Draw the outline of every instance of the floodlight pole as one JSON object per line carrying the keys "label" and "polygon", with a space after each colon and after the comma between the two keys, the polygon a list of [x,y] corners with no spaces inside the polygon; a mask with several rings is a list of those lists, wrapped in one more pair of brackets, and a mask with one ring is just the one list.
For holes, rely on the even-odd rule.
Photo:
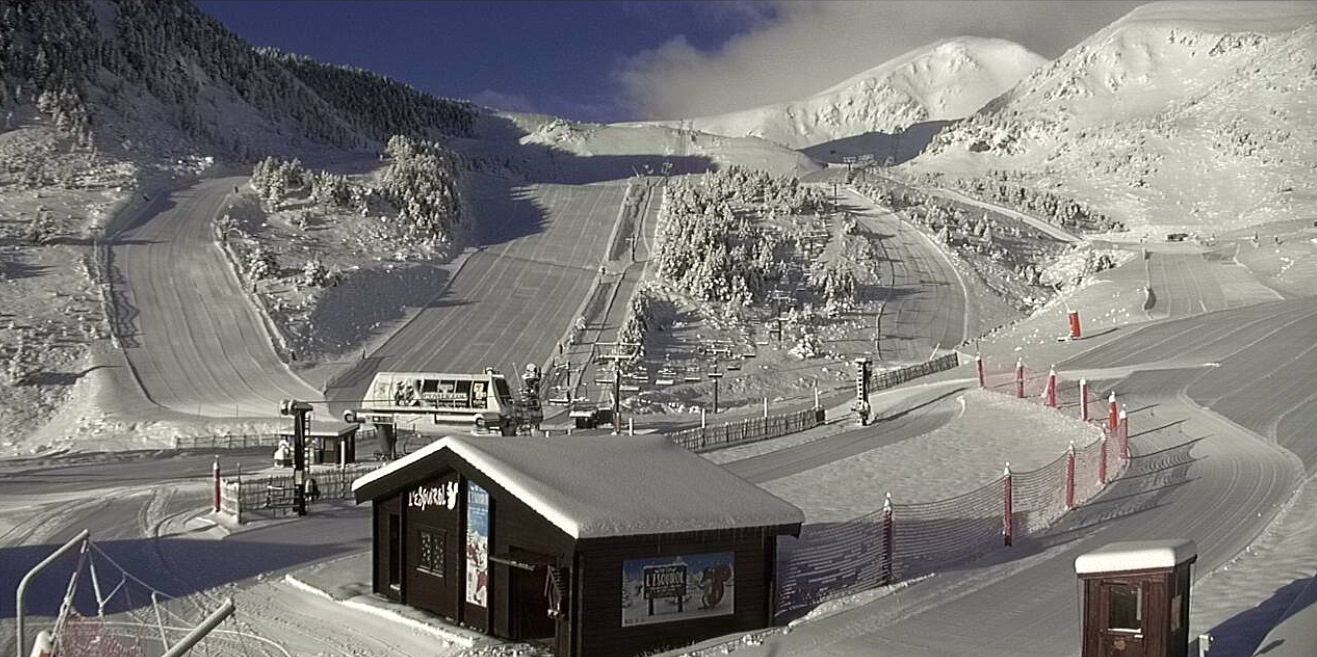
{"label": "floodlight pole", "polygon": [[305,448],[307,428],[310,414],[312,410],[310,403],[293,400],[282,400],[280,407],[280,414],[293,416],[294,426],[293,464],[294,472],[294,511],[299,516],[306,516],[305,482],[306,476]]}
{"label": "floodlight pole", "polygon": [[89,538],[90,530],[84,529],[69,541],[28,571],[21,580],[16,590],[16,657],[24,657],[25,636],[24,619],[24,601],[26,588],[36,574],[47,567],[61,556]]}

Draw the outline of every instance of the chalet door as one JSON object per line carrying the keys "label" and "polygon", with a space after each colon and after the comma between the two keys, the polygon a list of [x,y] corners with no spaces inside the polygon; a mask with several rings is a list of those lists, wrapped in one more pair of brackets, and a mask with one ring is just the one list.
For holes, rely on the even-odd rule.
{"label": "chalet door", "polygon": [[510,638],[523,640],[528,639],[553,638],[556,630],[554,619],[548,615],[549,603],[546,587],[547,582],[545,570],[542,566],[532,571],[512,566],[509,570],[510,578]]}
{"label": "chalet door", "polygon": [[1148,598],[1144,583],[1132,581],[1128,582],[1103,582],[1100,586],[1100,607],[1099,611],[1100,645],[1099,656],[1104,657],[1146,657],[1145,635],[1147,614],[1145,606]]}

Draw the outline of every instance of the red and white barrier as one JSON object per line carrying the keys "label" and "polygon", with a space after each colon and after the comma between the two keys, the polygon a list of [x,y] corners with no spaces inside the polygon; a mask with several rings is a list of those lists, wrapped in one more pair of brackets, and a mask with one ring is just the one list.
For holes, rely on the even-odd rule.
{"label": "red and white barrier", "polygon": [[1069,334],[1070,339],[1076,340],[1081,338],[1081,330],[1079,312],[1072,310],[1068,310]]}
{"label": "red and white barrier", "polygon": [[1057,408],[1057,376],[1054,367],[1049,370],[1046,387],[1046,402],[1049,407],[1053,408]]}
{"label": "red and white barrier", "polygon": [[1118,424],[1118,408],[1116,398],[1116,394],[1113,390],[1109,395],[1108,406],[1108,423],[1107,427],[1108,431],[1112,432],[1116,431]]}

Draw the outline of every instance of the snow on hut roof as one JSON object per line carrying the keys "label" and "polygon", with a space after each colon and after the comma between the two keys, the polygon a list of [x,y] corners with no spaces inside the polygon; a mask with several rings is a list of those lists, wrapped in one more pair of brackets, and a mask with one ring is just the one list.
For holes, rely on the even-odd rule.
{"label": "snow on hut roof", "polygon": [[1077,557],[1075,561],[1076,574],[1086,574],[1169,568],[1197,557],[1197,546],[1192,540],[1182,539],[1144,541],[1116,542]]}
{"label": "snow on hut roof", "polygon": [[383,468],[357,479],[353,484],[354,492],[403,471],[422,467],[427,458],[447,448],[572,537],[589,538],[800,524],[804,520],[802,510],[660,436],[567,436],[544,439],[448,436]]}

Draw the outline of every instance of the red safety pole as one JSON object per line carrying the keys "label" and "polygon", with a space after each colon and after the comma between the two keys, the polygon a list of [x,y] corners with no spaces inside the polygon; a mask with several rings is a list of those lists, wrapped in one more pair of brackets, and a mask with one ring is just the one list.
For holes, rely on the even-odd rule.
{"label": "red safety pole", "polygon": [[1099,444],[1098,481],[1104,486],[1107,482],[1107,465],[1108,451],[1106,434],[1100,437]]}
{"label": "red safety pole", "polygon": [[1081,330],[1079,312],[1071,310],[1068,311],[1070,335],[1070,339],[1081,339]]}
{"label": "red safety pole", "polygon": [[1082,421],[1086,422],[1090,420],[1088,401],[1088,384],[1085,378],[1081,378],[1080,385],[1081,415]]}
{"label": "red safety pole", "polygon": [[894,527],[891,497],[889,491],[886,495],[883,507],[883,535],[882,539],[883,551],[883,558],[880,569],[880,585],[886,585],[894,583],[893,567],[894,557]]}
{"label": "red safety pole", "polygon": [[1118,409],[1116,399],[1116,395],[1114,391],[1112,391],[1109,396],[1108,407],[1108,430],[1113,432],[1117,429],[1118,415]]}
{"label": "red safety pole", "polygon": [[1008,547],[1012,545],[1013,541],[1013,512],[1012,475],[1009,466],[1007,462],[1004,473],[1004,501],[1003,524],[1003,533],[1004,545]]}
{"label": "red safety pole", "polygon": [[1065,506],[1067,510],[1074,508],[1074,498],[1075,454],[1073,441],[1068,445],[1065,468]]}
{"label": "red safety pole", "polygon": [[213,469],[213,509],[217,514],[221,509],[221,491],[220,468],[217,454],[214,458]]}
{"label": "red safety pole", "polygon": [[1056,408],[1057,404],[1057,376],[1053,366],[1049,371],[1046,393],[1046,399],[1048,407]]}
{"label": "red safety pole", "polygon": [[1018,359],[1015,373],[1017,398],[1024,398],[1024,367],[1022,359]]}
{"label": "red safety pole", "polygon": [[1120,444],[1121,456],[1122,459],[1128,461],[1130,456],[1128,441],[1128,419],[1126,411],[1122,408],[1119,412],[1119,425],[1118,432]]}
{"label": "red safety pole", "polygon": [[983,362],[980,355],[976,355],[975,360],[976,373],[979,387],[981,388],[985,388],[985,374]]}

